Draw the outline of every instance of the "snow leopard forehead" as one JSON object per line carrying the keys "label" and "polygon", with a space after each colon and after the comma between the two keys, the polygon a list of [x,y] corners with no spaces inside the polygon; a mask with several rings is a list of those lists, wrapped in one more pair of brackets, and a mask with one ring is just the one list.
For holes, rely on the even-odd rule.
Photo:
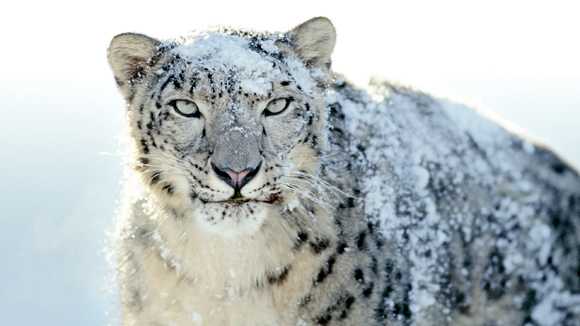
{"label": "snow leopard forehead", "polygon": [[180,68],[189,72],[209,72],[223,77],[227,82],[223,83],[221,91],[226,92],[232,89],[240,90],[244,93],[265,96],[272,93],[274,82],[282,80],[295,85],[304,93],[311,96],[315,95],[319,86],[324,86],[326,75],[319,67],[308,66],[291,51],[293,42],[286,34],[278,33],[264,33],[252,31],[216,28],[202,31],[192,31],[176,39],[160,43],[158,47],[159,52],[166,52],[174,58],[156,72],[159,76],[171,68]]}

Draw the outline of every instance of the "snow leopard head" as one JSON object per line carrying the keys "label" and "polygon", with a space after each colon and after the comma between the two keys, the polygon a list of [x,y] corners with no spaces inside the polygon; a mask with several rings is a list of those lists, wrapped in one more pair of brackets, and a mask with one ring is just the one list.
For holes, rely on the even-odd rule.
{"label": "snow leopard head", "polygon": [[323,95],[329,79],[330,56],[335,42],[335,30],[327,18],[314,18],[285,33],[267,33],[219,28],[207,31],[193,32],[173,41],[161,41],[142,35],[129,33],[116,36],[109,45],[108,58],[119,89],[127,102],[127,114],[131,136],[135,144],[135,167],[141,174],[151,196],[156,198],[178,218],[185,218],[210,233],[223,235],[250,234],[258,230],[271,213],[299,200],[300,195],[310,193],[307,180],[318,173],[317,158],[324,149],[326,114]]}

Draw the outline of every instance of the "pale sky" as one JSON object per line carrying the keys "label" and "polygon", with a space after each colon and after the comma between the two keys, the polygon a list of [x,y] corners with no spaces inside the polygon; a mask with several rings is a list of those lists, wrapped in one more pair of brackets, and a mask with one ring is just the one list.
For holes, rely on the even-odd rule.
{"label": "pale sky", "polygon": [[[97,60],[104,60],[103,52],[112,36],[121,32],[133,31],[164,38],[176,36],[186,31],[211,25],[227,25],[278,30],[286,30],[314,16],[327,16],[335,23],[339,36],[334,58],[336,69],[358,75],[378,73],[416,82],[436,80],[524,77],[541,78],[578,78],[580,74],[578,34],[580,23],[577,15],[580,4],[576,1],[357,1],[351,3],[331,1],[292,1],[285,5],[281,2],[257,1],[117,1],[106,0],[92,3],[56,0],[52,1],[12,2],[7,10],[2,10],[0,22],[5,46],[2,57],[16,63],[22,64],[42,58],[42,70],[61,73],[59,78],[68,78],[92,68]],[[15,64],[9,66],[5,74],[18,75],[23,67]],[[84,66],[71,75],[68,66]],[[55,62],[61,67],[50,67]]]}

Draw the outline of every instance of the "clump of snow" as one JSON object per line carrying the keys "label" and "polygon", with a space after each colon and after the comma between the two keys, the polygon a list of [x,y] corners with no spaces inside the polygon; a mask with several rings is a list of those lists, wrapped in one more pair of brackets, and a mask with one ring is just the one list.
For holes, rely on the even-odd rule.
{"label": "clump of snow", "polygon": [[[274,61],[278,60],[275,55],[280,53],[276,43],[277,39],[252,40],[247,38],[222,32],[218,30],[210,30],[208,31],[192,31],[176,41],[177,46],[172,49],[173,53],[191,62],[194,67],[228,73],[236,73],[235,79],[244,92],[265,96],[271,91],[274,81],[286,80],[287,76],[286,71],[282,71]],[[311,95],[315,92],[316,83],[313,78],[325,78],[327,74],[317,68],[308,69],[304,63],[296,58],[286,56],[283,61],[295,83],[305,92]],[[251,50],[258,42],[262,52]]]}
{"label": "clump of snow", "polygon": [[[245,92],[254,93],[261,95],[267,95],[272,88],[272,84],[274,80],[278,79],[281,74],[281,70],[273,65],[271,57],[264,56],[257,52],[249,50],[250,45],[249,41],[243,38],[230,35],[226,35],[215,31],[202,31],[200,32],[192,32],[184,37],[182,43],[173,49],[172,52],[185,59],[192,61],[193,65],[200,68],[205,68],[211,71],[220,71],[227,72],[232,70],[236,71],[241,82],[241,86]],[[271,52],[275,53],[278,51],[276,46],[272,43],[264,43]]]}

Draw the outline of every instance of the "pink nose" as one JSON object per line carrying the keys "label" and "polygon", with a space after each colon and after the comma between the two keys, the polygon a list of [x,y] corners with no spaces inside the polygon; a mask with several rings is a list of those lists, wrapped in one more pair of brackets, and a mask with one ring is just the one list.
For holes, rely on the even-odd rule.
{"label": "pink nose", "polygon": [[239,173],[237,173],[234,171],[229,169],[225,169],[224,172],[226,172],[229,176],[231,180],[228,184],[232,185],[234,189],[241,189],[243,185],[243,181],[244,177],[248,175],[248,173],[252,170],[248,169],[243,171]]}
{"label": "pink nose", "polygon": [[240,172],[237,172],[229,168],[219,168],[212,163],[212,168],[218,177],[232,187],[236,191],[240,191],[246,184],[250,182],[260,169],[261,163],[256,166],[258,167],[246,169]]}

